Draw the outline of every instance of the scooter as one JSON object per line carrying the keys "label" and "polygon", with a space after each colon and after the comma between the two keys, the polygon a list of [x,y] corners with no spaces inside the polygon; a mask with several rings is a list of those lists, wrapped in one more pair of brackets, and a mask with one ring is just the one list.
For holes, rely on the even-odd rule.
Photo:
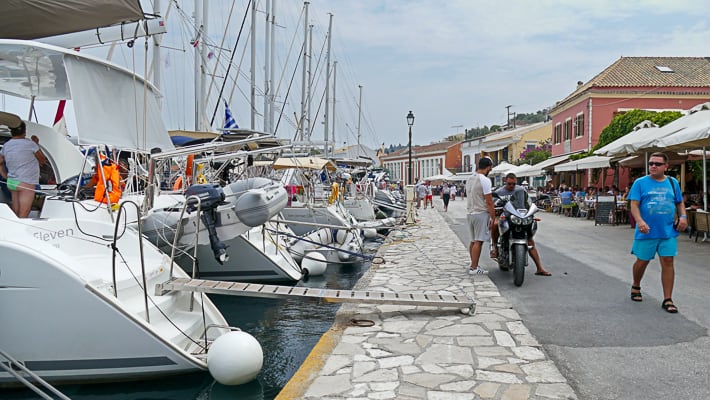
{"label": "scooter", "polygon": [[515,286],[521,286],[524,280],[525,268],[528,264],[528,239],[532,238],[536,232],[537,228],[537,222],[535,216],[539,209],[535,204],[532,204],[529,209],[516,209],[511,202],[498,198],[496,206],[497,211],[501,210],[498,227],[499,231],[498,243],[496,244],[498,251],[498,256],[497,261],[500,269],[503,271],[513,270],[514,282]]}

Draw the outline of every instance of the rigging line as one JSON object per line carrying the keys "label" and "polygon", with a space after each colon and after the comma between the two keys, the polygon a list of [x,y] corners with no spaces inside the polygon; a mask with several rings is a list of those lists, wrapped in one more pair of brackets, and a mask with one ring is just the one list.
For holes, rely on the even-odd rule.
{"label": "rigging line", "polygon": [[[209,98],[214,85],[217,68],[220,62],[224,49],[224,45],[234,9],[235,1],[233,0],[229,12],[219,48],[217,59],[215,64],[206,97]],[[234,56],[242,31],[250,6],[252,0],[249,0],[241,26],[231,56],[230,61],[225,74],[225,79],[223,80],[218,99],[221,99],[226,81],[226,77],[228,76]],[[210,122],[210,127],[213,124],[217,109],[219,105],[219,100],[215,106],[215,110]]]}
{"label": "rigging line", "polygon": [[295,75],[298,69],[298,65],[301,59],[301,54],[303,53],[303,49],[306,43],[304,42],[299,52],[299,56],[296,62],[292,76],[288,86],[282,107],[276,125],[274,129],[274,133],[276,133],[280,124],[282,116],[283,116],[292,85],[294,81]]}
{"label": "rigging line", "polygon": [[[290,42],[289,46],[289,50],[288,50],[286,59],[284,61],[284,68],[282,68],[281,74],[275,89],[274,93],[278,93],[283,82],[284,76],[286,71],[286,67],[291,56],[297,35],[299,33],[297,29],[295,29]],[[297,21],[296,26],[300,25],[302,17],[304,17],[305,9],[304,7],[301,7],[301,12]],[[302,54],[303,44],[301,48],[301,52]],[[299,61],[301,55],[299,52]]]}
{"label": "rigging line", "polygon": [[[249,81],[248,75],[242,71],[242,67],[246,54],[248,46],[246,44],[243,48],[242,52],[237,69],[237,75],[232,81],[233,83],[232,88],[229,94],[228,101],[231,104],[234,95],[234,91],[238,89],[244,99],[249,103],[251,103],[250,96],[245,93],[238,85],[238,79],[240,75]],[[245,41],[248,44],[251,37],[251,31],[248,31]],[[250,104],[251,110],[255,109],[254,105]],[[255,92],[260,92],[259,88],[255,88]],[[225,75],[225,79],[228,79],[229,75]]]}

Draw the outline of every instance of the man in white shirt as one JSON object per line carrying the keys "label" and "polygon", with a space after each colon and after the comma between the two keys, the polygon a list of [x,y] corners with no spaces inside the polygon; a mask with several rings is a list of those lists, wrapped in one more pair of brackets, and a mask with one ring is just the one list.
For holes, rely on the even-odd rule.
{"label": "man in white shirt", "polygon": [[494,204],[492,198],[492,185],[490,179],[486,177],[493,167],[493,163],[490,158],[484,157],[479,160],[476,172],[466,181],[466,198],[468,215],[467,216],[470,239],[469,250],[471,261],[469,268],[469,273],[474,274],[487,274],[487,271],[478,265],[483,244],[490,242],[490,231],[494,228],[495,214]]}

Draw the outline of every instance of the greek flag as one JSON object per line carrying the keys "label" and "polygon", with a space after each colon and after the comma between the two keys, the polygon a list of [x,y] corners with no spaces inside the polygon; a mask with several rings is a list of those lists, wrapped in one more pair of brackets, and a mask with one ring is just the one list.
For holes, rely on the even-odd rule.
{"label": "greek flag", "polygon": [[230,110],[228,106],[226,101],[224,102],[225,106],[225,117],[224,128],[227,129],[238,129],[239,127]]}

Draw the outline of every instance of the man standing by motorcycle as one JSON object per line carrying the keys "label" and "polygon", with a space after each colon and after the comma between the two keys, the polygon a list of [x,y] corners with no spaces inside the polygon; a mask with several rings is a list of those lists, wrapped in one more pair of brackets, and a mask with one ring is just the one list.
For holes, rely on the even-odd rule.
{"label": "man standing by motorcycle", "polygon": [[487,176],[493,166],[493,162],[489,157],[484,157],[479,160],[476,171],[468,178],[466,183],[467,201],[467,221],[470,238],[469,251],[471,262],[469,269],[470,274],[484,275],[489,272],[478,265],[482,249],[483,243],[490,240],[490,232],[494,227],[495,213],[491,190],[491,181]]}
{"label": "man standing by motorcycle", "polygon": [[[526,190],[522,187],[517,185],[517,176],[513,173],[508,173],[505,178],[505,185],[496,191],[497,196],[512,203],[516,209],[529,208],[529,198]],[[538,251],[535,246],[534,240],[531,236],[528,240],[529,252],[537,268],[535,275],[544,276],[551,276],[552,274],[543,268]],[[496,219],[495,227],[492,230],[491,258],[498,259],[498,254],[497,244],[499,236],[498,223],[506,216],[502,215]]]}

